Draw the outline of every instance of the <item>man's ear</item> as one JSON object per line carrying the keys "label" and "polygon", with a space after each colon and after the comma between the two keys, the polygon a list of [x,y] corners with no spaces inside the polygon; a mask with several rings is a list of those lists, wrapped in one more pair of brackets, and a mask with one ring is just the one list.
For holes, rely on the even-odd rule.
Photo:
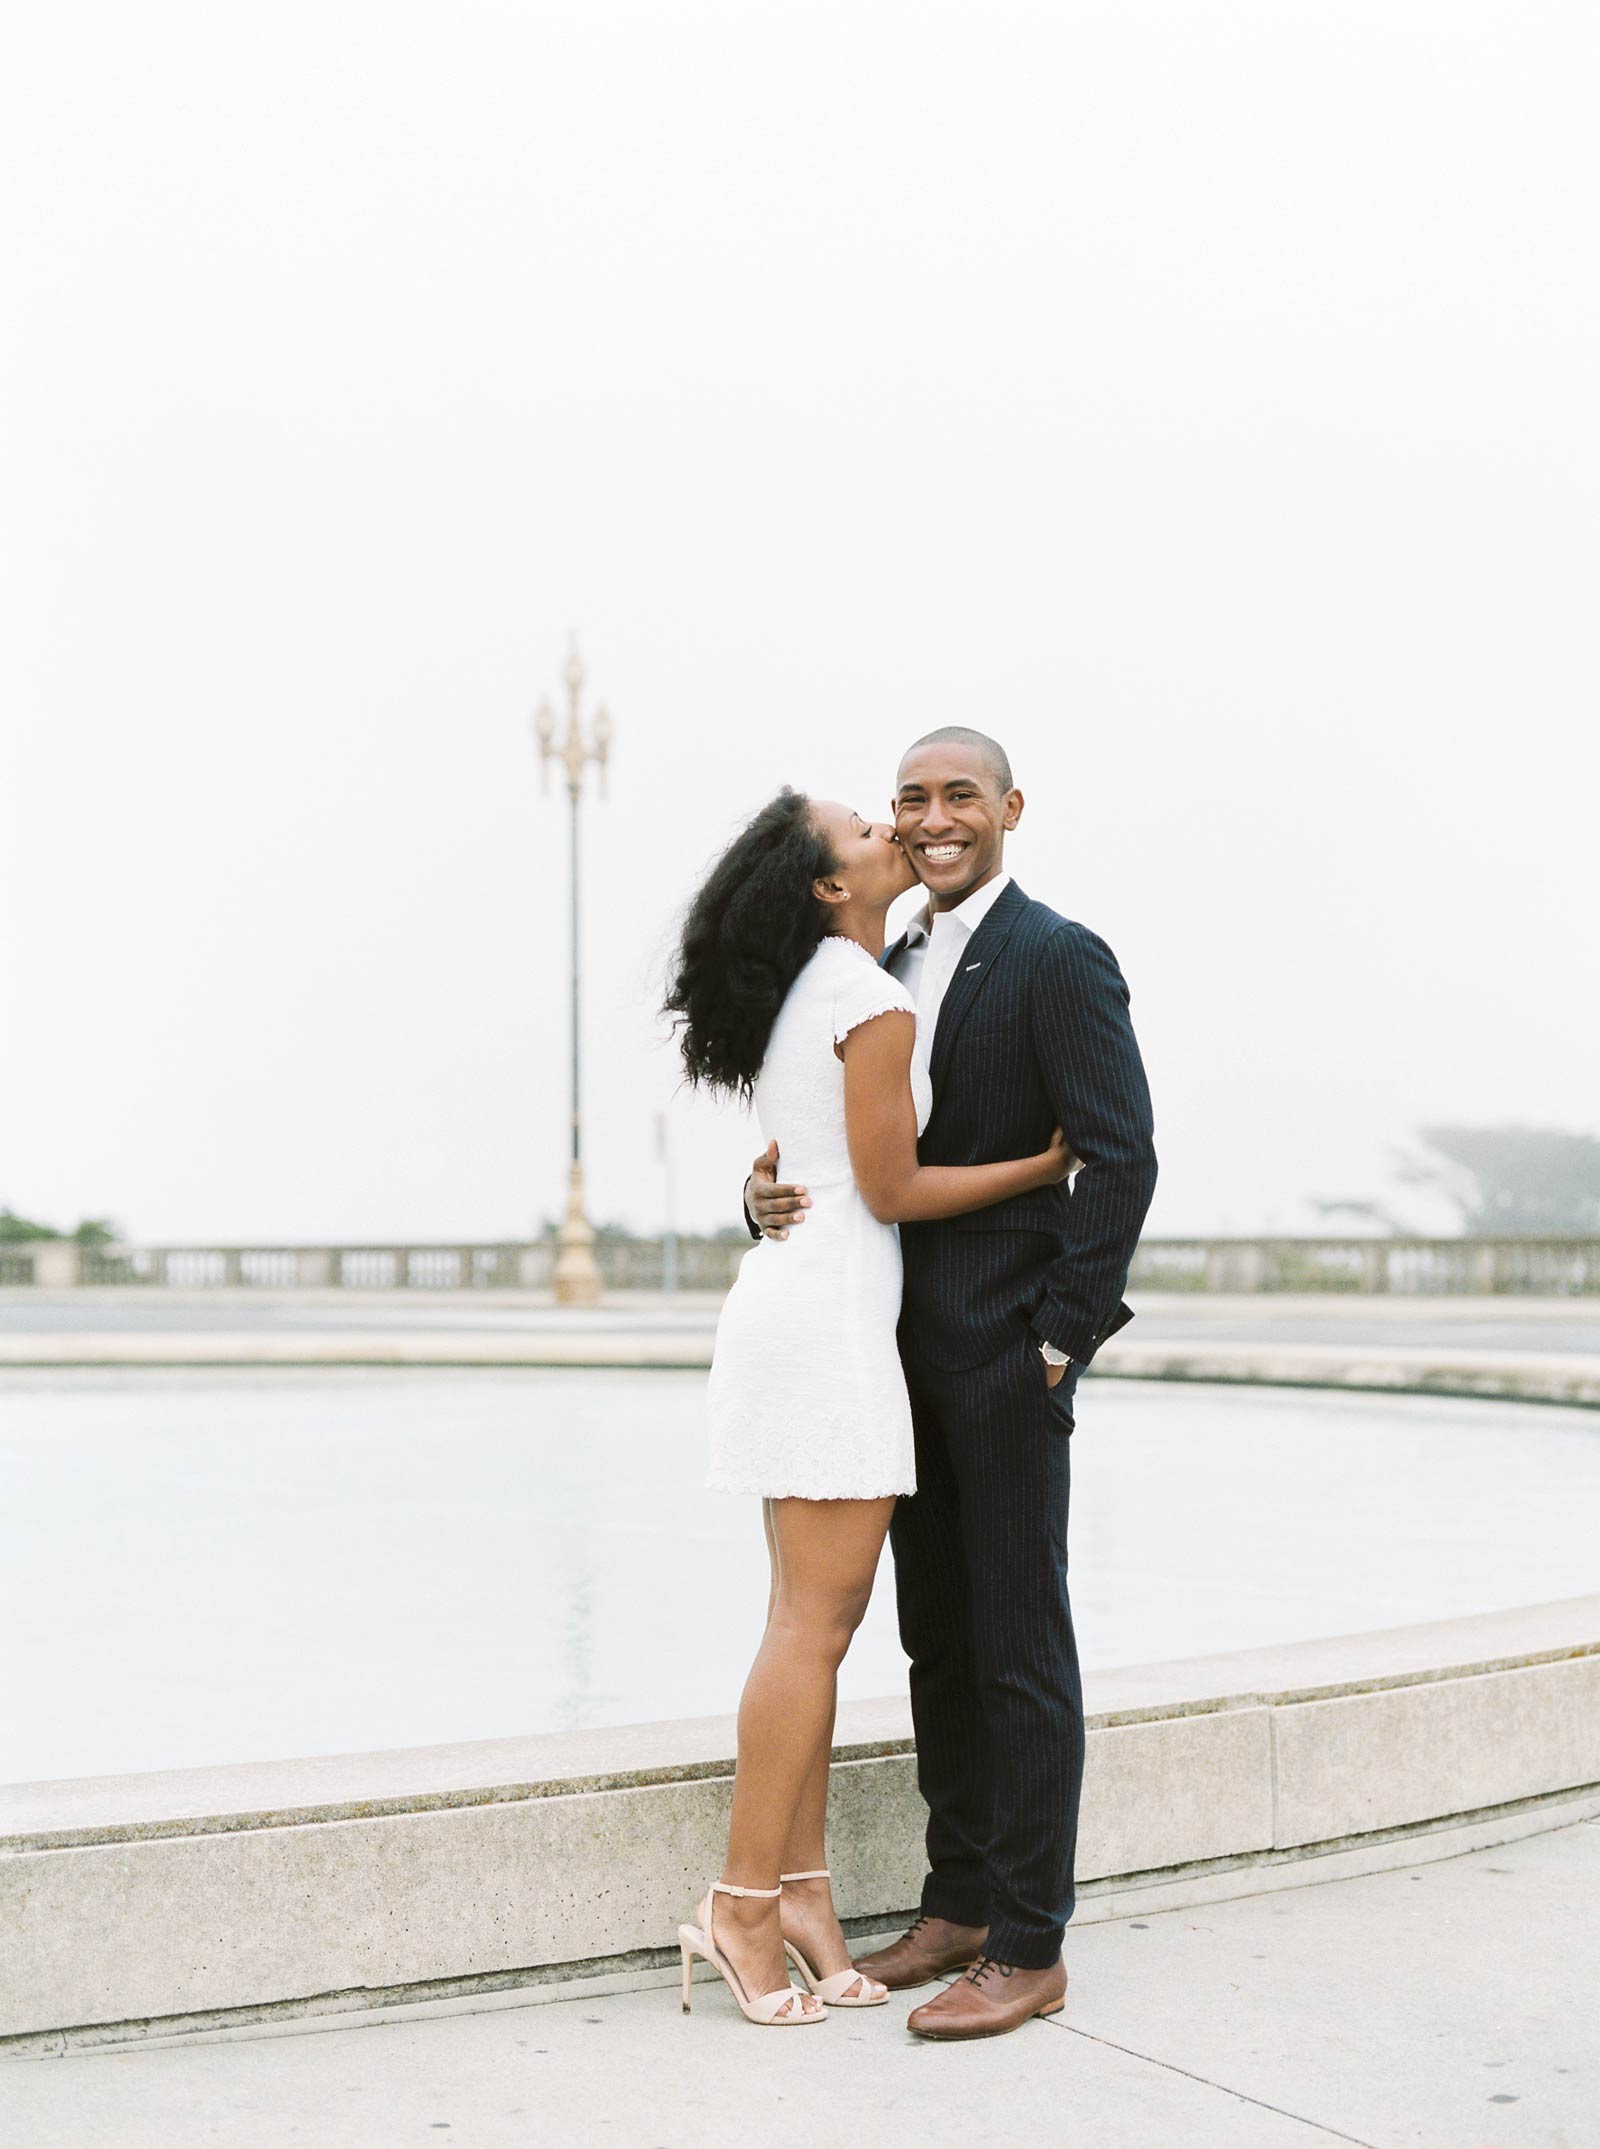
{"label": "man's ear", "polygon": [[1013,788],[1005,794],[1002,804],[1003,826],[1008,832],[1016,828],[1024,810],[1025,800],[1020,790]]}
{"label": "man's ear", "polygon": [[818,878],[813,881],[812,892],[816,900],[825,904],[838,905],[849,901],[849,892],[835,880],[827,878]]}

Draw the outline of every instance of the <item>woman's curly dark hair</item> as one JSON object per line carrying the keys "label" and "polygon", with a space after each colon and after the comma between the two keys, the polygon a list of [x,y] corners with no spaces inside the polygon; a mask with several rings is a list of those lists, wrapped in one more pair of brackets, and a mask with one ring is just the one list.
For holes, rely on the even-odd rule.
{"label": "woman's curly dark hair", "polygon": [[725,1090],[749,1101],[777,1014],[793,982],[816,949],[826,924],[825,911],[811,893],[814,880],[837,870],[837,860],[813,823],[808,798],[786,786],[725,850],[689,908],[669,976],[662,1012],[674,1018],[689,1084]]}

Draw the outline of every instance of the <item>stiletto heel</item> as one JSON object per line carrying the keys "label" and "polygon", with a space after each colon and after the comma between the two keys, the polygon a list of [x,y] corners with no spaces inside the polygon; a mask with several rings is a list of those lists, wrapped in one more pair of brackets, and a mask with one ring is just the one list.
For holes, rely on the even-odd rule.
{"label": "stiletto heel", "polygon": [[698,1910],[700,1925],[685,1924],[678,1927],[683,1964],[683,2010],[690,2011],[690,1986],[693,1959],[698,1956],[709,1962],[721,1975],[746,2019],[761,2026],[789,2026],[826,2020],[826,2006],[806,2009],[801,1989],[787,1982],[779,1990],[748,1998],[736,1971],[715,1945],[713,1933],[713,1907],[716,1894],[777,1900],[782,1889],[752,1889],[714,1880]]}
{"label": "stiletto heel", "polygon": [[[886,2004],[889,1995],[887,1987],[853,1968],[820,1979],[796,1944],[786,1939],[784,1944],[787,1956],[812,1994],[824,2002],[825,2007],[858,2008]],[[832,1877],[828,1869],[780,1874],[780,1890],[784,1883]],[[860,1991],[852,1993],[852,1986],[860,1986]]]}

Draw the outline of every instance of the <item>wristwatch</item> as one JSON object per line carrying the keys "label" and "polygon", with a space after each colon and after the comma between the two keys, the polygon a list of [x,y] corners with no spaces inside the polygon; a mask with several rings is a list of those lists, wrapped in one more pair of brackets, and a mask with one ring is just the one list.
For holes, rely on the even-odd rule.
{"label": "wristwatch", "polygon": [[1038,1346],[1045,1363],[1052,1367],[1065,1367],[1071,1362],[1069,1354],[1060,1350],[1055,1346],[1047,1342],[1041,1341]]}

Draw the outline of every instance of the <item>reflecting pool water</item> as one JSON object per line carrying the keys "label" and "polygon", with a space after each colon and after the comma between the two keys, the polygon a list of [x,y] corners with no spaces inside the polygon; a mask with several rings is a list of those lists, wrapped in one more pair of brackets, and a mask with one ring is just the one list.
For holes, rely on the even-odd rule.
{"label": "reflecting pool water", "polygon": [[[700,1484],[704,1374],[561,1371],[165,1371],[0,1375],[0,1624],[6,1660],[0,1782],[334,1752],[731,1710],[765,1611],[765,1557],[756,1502],[707,1493]],[[1395,1624],[1577,1594],[1600,1587],[1600,1419],[1586,1412],[1441,1400],[1090,1381],[1073,1443],[1073,1593],[1084,1663],[1104,1666]],[[842,1676],[850,1697],[902,1688],[887,1556],[871,1611]]]}

